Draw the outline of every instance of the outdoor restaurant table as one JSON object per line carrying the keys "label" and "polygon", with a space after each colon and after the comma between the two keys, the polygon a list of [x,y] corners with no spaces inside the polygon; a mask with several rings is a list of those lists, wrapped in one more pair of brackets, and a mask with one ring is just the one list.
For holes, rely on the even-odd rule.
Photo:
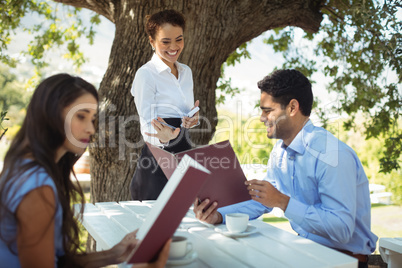
{"label": "outdoor restaurant table", "polygon": [[[250,225],[255,226],[257,231],[245,237],[233,238],[225,236],[215,231],[213,226],[202,223],[195,218],[192,208],[190,208],[177,230],[175,234],[186,236],[192,242],[197,258],[189,264],[179,266],[182,267],[267,267],[353,267],[357,267],[357,259],[351,257],[309,240],[270,225],[260,220],[250,221]],[[85,204],[85,208],[82,223],[90,235],[96,240],[96,250],[106,250],[118,243],[126,234],[139,228],[152,208],[154,201],[125,201],[123,202],[106,202],[91,204]],[[80,205],[75,205],[75,211],[79,211]],[[125,264],[120,264],[119,267],[130,267]]]}
{"label": "outdoor restaurant table", "polygon": [[402,237],[396,237],[390,238],[380,238],[379,241],[379,250],[382,258],[387,265],[388,268],[398,268],[402,267]]}

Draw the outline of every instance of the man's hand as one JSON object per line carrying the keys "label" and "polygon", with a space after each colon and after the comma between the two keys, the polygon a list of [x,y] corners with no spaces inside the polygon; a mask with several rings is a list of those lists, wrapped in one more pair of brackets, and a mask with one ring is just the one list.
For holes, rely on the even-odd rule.
{"label": "man's hand", "polygon": [[205,208],[209,205],[210,201],[209,199],[206,199],[199,203],[199,199],[197,198],[194,203],[194,208],[193,210],[197,219],[204,222],[211,224],[215,224],[222,223],[222,216],[217,210],[217,202],[212,203],[205,211]]}
{"label": "man's hand", "polygon": [[247,188],[252,199],[268,207],[278,207],[285,211],[287,207],[290,198],[286,195],[277,190],[272,184],[267,181],[261,180],[249,180],[244,183],[249,186]]}

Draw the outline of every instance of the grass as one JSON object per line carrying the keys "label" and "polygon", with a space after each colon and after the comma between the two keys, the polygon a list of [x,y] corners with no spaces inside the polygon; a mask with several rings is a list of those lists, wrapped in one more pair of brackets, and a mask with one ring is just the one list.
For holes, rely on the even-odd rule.
{"label": "grass", "polygon": [[79,222],[78,223],[78,224],[80,228],[80,250],[82,250],[82,252],[86,252],[87,241],[88,237],[88,233],[84,226]]}
{"label": "grass", "polygon": [[276,217],[268,214],[265,216],[264,214],[263,220],[264,222],[272,224],[275,223],[284,223],[289,221],[285,218]]}
{"label": "grass", "polygon": [[[78,222],[80,229],[80,248],[84,253],[86,250],[88,236],[88,233],[84,226],[79,222]],[[91,193],[88,192],[84,193],[84,197],[87,204],[88,203],[90,202],[90,194]]]}

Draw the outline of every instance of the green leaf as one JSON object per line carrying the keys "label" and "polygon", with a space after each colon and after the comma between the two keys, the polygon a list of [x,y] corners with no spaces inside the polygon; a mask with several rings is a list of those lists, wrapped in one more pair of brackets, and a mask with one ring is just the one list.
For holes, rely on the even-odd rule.
{"label": "green leaf", "polygon": [[[401,151],[393,141],[398,137],[398,120],[400,116],[402,104],[402,92],[401,88],[402,78],[402,29],[401,16],[397,16],[397,12],[401,12],[401,6],[395,1],[389,1],[383,5],[379,2],[370,0],[340,1],[331,0],[326,2],[322,9],[325,16],[318,34],[305,33],[302,41],[294,39],[294,28],[275,29],[265,41],[277,52],[281,52],[285,60],[282,68],[294,68],[299,70],[309,77],[319,70],[323,72],[329,81],[328,91],[337,92],[341,105],[331,108],[339,114],[347,114],[349,118],[345,120],[344,125],[345,129],[351,129],[356,127],[354,120],[357,114],[363,114],[366,119],[363,125],[366,138],[373,138],[384,137],[384,156],[381,162],[382,167],[381,172],[387,172],[391,170],[401,168],[398,160],[401,155]],[[388,79],[392,76],[397,78],[397,81]],[[325,117],[325,113],[320,111],[320,117]],[[324,124],[328,122],[323,119]]]}
{"label": "green leaf", "polygon": [[[12,67],[16,66],[17,60],[11,57],[5,53],[11,41],[12,36],[17,28],[33,35],[33,40],[28,43],[26,50],[22,51],[23,55],[27,56],[38,70],[47,66],[49,61],[46,56],[53,48],[61,48],[69,52],[64,57],[71,60],[77,71],[86,60],[78,44],[81,36],[86,37],[91,45],[93,43],[95,32],[93,25],[100,24],[100,15],[94,13],[87,19],[90,27],[83,27],[84,23],[81,17],[81,9],[72,7],[67,5],[61,5],[46,1],[24,0],[14,0],[8,1],[0,6],[0,17],[2,22],[0,25],[0,61]],[[28,14],[28,13],[39,18],[42,22],[39,24],[26,26],[21,24],[21,19]],[[63,20],[59,19],[63,16]]]}

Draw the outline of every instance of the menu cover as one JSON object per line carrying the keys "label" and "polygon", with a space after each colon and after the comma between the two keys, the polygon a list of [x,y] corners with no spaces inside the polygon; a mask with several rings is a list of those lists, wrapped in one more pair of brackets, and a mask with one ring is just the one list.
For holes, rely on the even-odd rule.
{"label": "menu cover", "polygon": [[208,170],[187,155],[185,155],[158,197],[144,222],[139,229],[136,235],[140,242],[138,243],[126,262],[129,263],[139,263],[150,262],[156,259],[159,253],[168,239],[173,235],[183,218],[194,201],[198,192],[210,174]]}
{"label": "menu cover", "polygon": [[228,140],[221,142],[192,149],[174,154],[148,143],[147,144],[154,157],[169,181],[179,162],[180,164],[184,155],[190,156],[212,173],[196,196],[201,200],[208,198],[212,202],[217,201],[218,207],[222,207],[252,199],[251,198],[245,185],[246,177],[234,152]]}

